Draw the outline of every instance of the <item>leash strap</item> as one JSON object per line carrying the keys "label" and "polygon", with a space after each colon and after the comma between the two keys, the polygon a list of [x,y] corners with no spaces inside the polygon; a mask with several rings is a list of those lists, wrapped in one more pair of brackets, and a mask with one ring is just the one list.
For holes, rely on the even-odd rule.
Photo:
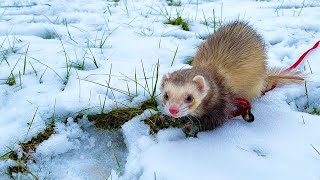
{"label": "leash strap", "polygon": [[290,70],[288,71],[295,69],[303,60],[309,52],[315,49],[319,46],[320,42],[320,39],[319,41],[315,43],[313,47],[309,49],[304,53],[303,53],[297,61],[291,66],[286,70]]}

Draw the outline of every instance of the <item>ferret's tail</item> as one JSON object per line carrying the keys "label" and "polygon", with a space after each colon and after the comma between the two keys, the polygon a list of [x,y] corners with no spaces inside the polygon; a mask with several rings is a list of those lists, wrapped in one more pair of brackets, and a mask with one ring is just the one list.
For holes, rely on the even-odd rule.
{"label": "ferret's tail", "polygon": [[267,70],[267,76],[266,80],[265,89],[268,90],[273,87],[278,86],[290,84],[294,84],[303,83],[305,80],[306,76],[302,73],[298,71],[294,70],[290,70],[279,68],[271,68]]}

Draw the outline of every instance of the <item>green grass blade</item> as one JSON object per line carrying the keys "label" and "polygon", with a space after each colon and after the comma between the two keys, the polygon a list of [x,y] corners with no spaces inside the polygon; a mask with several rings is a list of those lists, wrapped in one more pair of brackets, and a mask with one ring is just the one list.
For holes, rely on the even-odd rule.
{"label": "green grass blade", "polygon": [[23,75],[25,75],[26,68],[26,64],[27,56],[30,44],[29,44],[26,50],[26,52],[24,58],[24,64],[23,71]]}
{"label": "green grass blade", "polygon": [[96,67],[97,69],[98,67],[97,62],[95,57],[92,52],[90,48],[89,49],[89,50],[92,56],[92,60]]}
{"label": "green grass blade", "polygon": [[171,63],[171,65],[172,67],[175,60],[179,46],[178,45],[175,51],[174,56]]}
{"label": "green grass blade", "polygon": [[118,158],[115,153],[113,149],[112,150],[113,154],[117,164],[119,171],[121,168],[120,163]]}
{"label": "green grass blade", "polygon": [[155,81],[154,88],[153,86],[152,98],[154,98],[156,92],[158,80],[159,78],[159,68],[160,64],[159,63],[159,58],[156,65],[156,75],[155,79],[156,77]]}
{"label": "green grass blade", "polygon": [[34,67],[30,61],[28,61],[32,68],[36,76],[37,76],[37,72]]}
{"label": "green grass blade", "polygon": [[142,61],[141,59],[141,61],[142,67],[145,81],[145,87],[146,85],[145,91],[146,89],[148,93],[151,97],[152,95],[150,92],[149,86],[148,85],[147,78],[145,70],[144,65]]}
{"label": "green grass blade", "polygon": [[30,123],[29,124],[28,130],[23,142],[25,142],[30,131],[32,125],[34,121],[36,114],[38,110],[38,106],[37,108]]}

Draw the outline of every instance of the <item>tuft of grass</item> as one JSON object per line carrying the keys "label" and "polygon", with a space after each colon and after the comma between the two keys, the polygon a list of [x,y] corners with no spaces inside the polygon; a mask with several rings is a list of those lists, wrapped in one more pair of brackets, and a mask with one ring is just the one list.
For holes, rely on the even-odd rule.
{"label": "tuft of grass", "polygon": [[87,57],[86,57],[88,53],[88,50],[84,50],[83,48],[84,53],[81,59],[79,59],[76,50],[75,52],[76,62],[71,62],[71,66],[74,68],[78,69],[79,70],[85,70],[85,61]]}
{"label": "tuft of grass", "polygon": [[10,86],[12,86],[16,84],[16,81],[14,75],[11,73],[6,82],[4,83],[7,84]]}
{"label": "tuft of grass", "polygon": [[6,55],[2,52],[1,52],[3,57],[1,58],[3,58],[2,61],[5,61],[7,64],[10,70],[10,74],[5,84],[9,84],[7,85],[12,86],[16,84],[16,80],[14,74],[13,76],[13,72],[16,67],[22,56],[22,54],[16,62],[13,68],[11,68],[10,64],[7,59]]}
{"label": "tuft of grass", "polygon": [[106,42],[106,41],[111,34],[111,32],[109,35],[105,35],[106,32],[104,31],[100,40],[99,44],[99,48],[102,49],[104,46]]}
{"label": "tuft of grass", "polygon": [[[115,131],[121,128],[122,125],[136,116],[140,115],[147,109],[152,109],[157,111],[157,104],[152,98],[143,102],[139,107],[135,108],[128,108],[120,109],[118,108],[107,113],[103,113],[94,115],[87,115],[89,120],[94,122],[97,128],[105,129]],[[164,115],[159,112],[157,112],[150,117],[144,120],[144,123],[150,126],[150,134],[156,134],[159,130],[164,129],[171,127],[181,128],[185,126],[188,121],[181,119],[175,119],[171,117]],[[78,116],[81,118],[83,116]]]}
{"label": "tuft of grass", "polygon": [[143,102],[142,102],[140,106],[136,108],[126,108],[120,109],[122,108],[117,108],[107,113],[100,112],[102,113],[98,114],[92,115],[87,115],[87,116],[89,120],[94,122],[97,128],[111,130],[115,131],[121,128],[122,125],[136,116],[140,115],[147,109],[152,109],[156,110],[157,108],[157,102],[152,98],[151,98],[147,100]]}
{"label": "tuft of grass", "polygon": [[166,129],[170,127],[181,128],[185,126],[186,125],[186,121],[179,119],[175,119],[171,117],[164,115],[159,112],[157,113],[152,115],[151,117],[144,120],[144,123],[150,126],[150,134],[155,134],[162,129]]}
{"label": "tuft of grass", "polygon": [[[12,36],[12,41],[11,38],[7,35],[0,45],[1,51],[0,50],[2,57],[0,63],[0,65],[3,61],[7,61],[7,56],[11,54],[15,54],[18,53],[18,51],[23,47],[18,45],[23,41],[20,39],[15,38],[17,37]],[[8,47],[5,47],[4,43],[7,42],[8,42]]]}
{"label": "tuft of grass", "polygon": [[94,122],[97,128],[105,129],[110,130],[116,131],[116,130],[120,129],[122,125],[126,122],[130,120],[134,117],[143,113],[143,110],[139,108],[131,108],[121,109],[117,108],[117,109],[111,111],[107,113],[103,113],[94,115],[87,115],[87,116],[89,120]]}
{"label": "tuft of grass", "polygon": [[187,59],[185,63],[186,64],[187,64],[191,66],[192,66],[192,64],[194,60],[194,58],[192,57],[188,59]]}
{"label": "tuft of grass", "polygon": [[12,43],[8,38],[9,48],[8,50],[10,50],[8,51],[15,54],[16,53],[20,50],[20,46],[19,48],[16,44],[20,44],[19,43],[23,41],[19,39],[17,39],[17,38],[13,36],[13,38]]}
{"label": "tuft of grass", "polygon": [[[135,70],[134,79],[128,76],[121,73],[119,73],[123,75],[123,76],[129,80],[130,80],[135,83],[136,87],[136,96],[137,94],[137,87],[138,85],[144,89],[144,92],[149,93],[147,94],[151,97],[150,98],[155,100],[158,95],[156,95],[157,84],[159,79],[159,66],[160,68],[159,58],[153,70],[153,76],[151,77],[152,79],[151,87],[149,86],[148,79],[150,79],[147,75],[144,66],[143,62],[141,59],[141,64],[143,72],[143,78],[145,82],[145,84],[144,85],[138,82],[137,77],[136,71]],[[133,97],[126,93],[130,98]]]}
{"label": "tuft of grass", "polygon": [[[144,111],[148,109],[152,109],[157,112],[144,120],[143,119],[144,123],[150,126],[150,134],[154,135],[155,134],[162,129],[166,129],[170,127],[179,128],[184,128],[184,133],[185,131],[186,136],[192,137],[196,137],[197,133],[201,130],[200,126],[197,122],[193,122],[188,119],[184,118],[175,119],[175,118],[163,114],[157,109],[158,103],[153,99],[149,99],[141,103],[143,104],[136,108],[122,108],[124,109],[117,108],[107,113],[103,113],[94,115],[87,115],[88,119],[93,122],[94,122],[97,128],[105,129],[113,131],[116,131],[120,129],[122,125],[136,116],[141,115]],[[82,119],[83,114],[77,117]]]}
{"label": "tuft of grass", "polygon": [[188,31],[189,31],[189,22],[181,17],[179,14],[177,17],[178,18],[172,19],[170,16],[167,22],[165,23],[168,24],[174,25],[178,26],[181,26],[183,30]]}
{"label": "tuft of grass", "polygon": [[316,115],[320,115],[320,109],[317,109],[315,106],[314,108],[313,106],[312,111],[310,114]]}
{"label": "tuft of grass", "polygon": [[155,98],[151,98],[145,101],[140,105],[140,109],[144,110],[149,109],[157,110],[157,105],[158,107],[157,100],[156,102]]}
{"label": "tuft of grass", "polygon": [[[203,17],[204,19],[202,23],[203,24],[207,27],[207,30],[208,34],[212,34],[211,33],[209,29],[209,27],[213,28],[213,32],[216,32],[217,28],[222,25],[223,18],[221,17],[219,20],[217,20],[217,15],[216,17],[215,9],[212,9],[212,17],[207,17],[204,12],[205,11],[202,11]],[[222,9],[223,3],[221,6],[221,16],[222,16]],[[205,37],[204,39],[206,39]]]}
{"label": "tuft of grass", "polygon": [[[14,174],[20,173],[24,174],[28,174],[32,176],[34,179],[38,180],[38,177],[29,170],[27,164],[30,161],[34,163],[36,163],[35,159],[30,155],[30,153],[35,152],[38,145],[49,138],[53,133],[54,135],[54,123],[52,120],[52,122],[48,124],[48,125],[44,131],[39,133],[36,137],[34,137],[29,141],[20,143],[20,148],[16,150],[12,150],[10,147],[8,152],[0,156],[0,160],[11,160],[15,162],[17,164],[8,167],[7,170],[7,174],[10,178],[15,179]],[[34,116],[32,120],[29,124],[28,134],[34,118]],[[18,152],[22,152],[21,156],[18,155]]]}
{"label": "tuft of grass", "polygon": [[39,133],[38,135],[34,137],[29,141],[24,143],[20,143],[20,145],[22,149],[25,153],[34,152],[39,144],[40,144],[44,141],[50,138],[52,134],[54,134],[55,133],[54,128],[55,126],[53,121],[49,123],[44,131]]}

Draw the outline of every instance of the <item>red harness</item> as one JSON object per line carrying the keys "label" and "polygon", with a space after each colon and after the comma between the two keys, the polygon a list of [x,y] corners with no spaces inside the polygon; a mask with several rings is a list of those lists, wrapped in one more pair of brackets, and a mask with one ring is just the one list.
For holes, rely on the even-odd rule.
{"label": "red harness", "polygon": [[[254,121],[254,117],[252,113],[251,112],[251,105],[249,101],[247,99],[243,98],[234,98],[233,104],[234,104],[237,109],[231,113],[231,114],[229,117],[230,119],[234,117],[242,115],[240,116],[244,117],[242,118],[248,122],[252,122]],[[291,66],[284,71],[289,71],[295,69],[303,60],[307,54],[311,51],[315,49],[319,46],[320,42],[320,39],[319,41],[315,43],[313,47],[309,49],[304,53],[303,53],[297,61]],[[266,90],[262,92],[262,95],[274,89],[277,85],[275,84],[273,84],[271,88]]]}

